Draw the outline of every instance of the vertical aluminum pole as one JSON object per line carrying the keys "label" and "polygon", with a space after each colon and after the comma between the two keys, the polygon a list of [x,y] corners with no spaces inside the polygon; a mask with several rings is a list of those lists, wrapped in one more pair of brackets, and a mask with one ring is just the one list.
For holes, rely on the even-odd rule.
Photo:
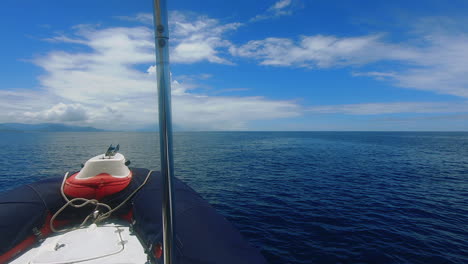
{"label": "vertical aluminum pole", "polygon": [[174,211],[173,174],[172,139],[171,101],[171,89],[169,63],[169,56],[168,41],[169,37],[168,30],[168,22],[166,0],[154,0],[154,24],[155,32],[156,54],[157,83],[158,87],[160,149],[161,157],[161,171],[163,182],[162,216],[163,230],[163,256],[165,264],[170,264],[174,263],[174,222],[173,215]]}

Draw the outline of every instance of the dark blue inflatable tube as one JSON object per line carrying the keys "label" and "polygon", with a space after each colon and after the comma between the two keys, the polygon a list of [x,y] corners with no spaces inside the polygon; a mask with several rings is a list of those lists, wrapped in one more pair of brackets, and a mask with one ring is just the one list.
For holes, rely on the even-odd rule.
{"label": "dark blue inflatable tube", "polygon": [[[180,180],[175,179],[174,183],[175,199],[176,264],[215,263],[235,264],[242,263],[267,263],[257,248],[251,247],[248,243],[232,225],[192,189]],[[65,202],[60,194],[61,176],[26,185],[0,194],[0,257],[8,252],[28,237],[32,235],[38,236],[37,231],[46,225],[47,216],[55,213]],[[151,250],[157,245],[162,243],[161,201],[162,197],[161,178],[159,172],[153,172],[147,183],[132,199],[128,204],[120,209],[114,216],[118,217],[132,211],[133,215],[132,228],[147,249]],[[121,192],[106,198],[103,202],[115,206],[121,202],[144,181],[149,171],[146,169],[132,168],[133,178],[129,186]],[[93,208],[67,208],[56,220],[82,220]],[[155,263],[162,259],[154,259]]]}

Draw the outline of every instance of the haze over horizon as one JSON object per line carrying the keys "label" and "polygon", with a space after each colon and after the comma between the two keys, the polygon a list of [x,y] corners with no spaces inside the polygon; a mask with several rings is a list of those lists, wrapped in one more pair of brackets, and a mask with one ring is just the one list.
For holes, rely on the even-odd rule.
{"label": "haze over horizon", "polygon": [[[468,32],[467,23],[468,1],[362,1],[358,2],[287,0],[253,2],[244,0],[233,2],[168,0],[169,13],[174,126],[182,130],[250,130],[389,131],[468,131]],[[152,18],[152,1],[41,1],[22,1],[6,0],[0,12],[0,29],[5,39],[0,50],[2,78],[0,82],[0,123],[57,123],[114,130],[135,130],[157,126],[157,116],[154,48]]]}

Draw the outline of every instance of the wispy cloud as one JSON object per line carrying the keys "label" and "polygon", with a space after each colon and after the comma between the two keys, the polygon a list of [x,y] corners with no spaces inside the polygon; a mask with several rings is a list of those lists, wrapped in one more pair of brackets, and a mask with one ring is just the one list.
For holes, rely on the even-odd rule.
{"label": "wispy cloud", "polygon": [[264,13],[256,15],[256,16],[250,19],[250,22],[252,22],[269,19],[272,18],[276,18],[281,16],[292,15],[294,7],[293,2],[292,0],[279,0],[274,4],[267,9]]}
{"label": "wispy cloud", "polygon": [[[458,120],[465,121],[463,120],[468,120],[468,113],[462,113],[460,114],[448,114],[438,115],[440,114],[432,115],[417,116],[403,117],[381,117],[373,119],[373,121],[395,122],[402,122],[421,121],[427,120],[430,121],[432,120],[437,121],[443,121]],[[447,127],[446,129],[451,129]]]}
{"label": "wispy cloud", "polygon": [[352,75],[353,76],[357,77],[361,76],[372,77],[378,80],[387,80],[391,78],[395,78],[397,75],[396,73],[392,72],[379,72],[373,71],[371,72],[353,72]]}
{"label": "wispy cloud", "polygon": [[[468,97],[468,34],[448,34],[436,33],[419,36],[419,43],[412,45],[408,43],[394,43],[385,41],[384,35],[368,35],[356,37],[343,37],[316,35],[312,36],[303,36],[297,41],[286,38],[268,38],[261,40],[254,40],[238,47],[230,48],[231,55],[254,59],[262,65],[285,67],[327,68],[351,66],[355,69],[362,66],[371,67],[373,63],[380,62],[390,63],[390,71],[377,71],[365,72],[353,71],[353,76],[369,76],[381,80],[393,81],[397,86],[463,97]],[[398,71],[391,67],[391,63],[399,63]]]}
{"label": "wispy cloud", "polygon": [[407,58],[400,61],[407,63],[407,67],[403,70],[395,72],[374,72],[370,74],[365,72],[361,74],[373,75],[378,79],[387,74],[388,80],[393,81],[397,86],[422,90],[431,91],[442,94],[448,94],[468,98],[468,34],[445,35],[439,33],[437,34],[425,36],[426,45],[418,48],[413,48],[413,56]]}
{"label": "wispy cloud", "polygon": [[277,119],[284,118],[290,118],[302,115],[302,109],[295,101],[285,101],[271,100],[261,97],[215,96],[205,96],[185,95],[178,97],[174,97],[174,118],[178,124],[187,127],[198,129],[235,130],[241,130],[248,129],[248,121]]}
{"label": "wispy cloud", "polygon": [[365,115],[397,114],[398,113],[468,113],[468,101],[461,101],[459,102],[402,102],[380,103],[345,104],[337,105],[326,105],[309,107],[306,111],[310,113],[329,114]]}
{"label": "wispy cloud", "polygon": [[231,54],[238,56],[255,59],[259,61],[261,65],[280,66],[306,67],[313,68],[326,68],[351,65],[361,65],[379,60],[383,58],[392,59],[405,59],[413,55],[412,51],[399,49],[390,54],[384,52],[392,48],[387,44],[381,41],[381,35],[371,35],[356,37],[349,37],[341,38],[333,36],[316,35],[314,36],[303,36],[297,41],[286,38],[268,38],[261,40],[254,40],[238,47],[231,48]]}
{"label": "wispy cloud", "polygon": [[122,20],[128,21],[132,21],[142,23],[148,25],[152,25],[153,23],[153,15],[150,13],[139,13],[133,16],[116,16],[115,18]]}

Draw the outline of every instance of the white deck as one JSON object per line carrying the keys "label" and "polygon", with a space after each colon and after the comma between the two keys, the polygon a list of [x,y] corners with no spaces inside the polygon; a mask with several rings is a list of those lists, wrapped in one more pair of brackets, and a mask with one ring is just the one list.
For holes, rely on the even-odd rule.
{"label": "white deck", "polygon": [[144,252],[143,246],[135,235],[130,234],[128,225],[123,225],[111,223],[98,226],[92,225],[86,228],[75,230],[69,232],[56,234],[49,237],[40,244],[40,246],[31,249],[10,263],[19,264],[63,264],[67,263],[106,264],[110,263],[119,264],[141,264],[147,262],[147,256]]}

